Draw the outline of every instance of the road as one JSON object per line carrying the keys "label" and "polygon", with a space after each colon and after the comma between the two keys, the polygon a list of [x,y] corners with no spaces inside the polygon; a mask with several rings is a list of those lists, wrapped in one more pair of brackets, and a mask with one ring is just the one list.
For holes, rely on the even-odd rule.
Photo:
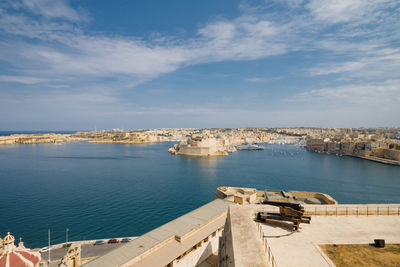
{"label": "road", "polygon": [[[84,258],[95,257],[103,255],[110,251],[114,249],[122,246],[126,244],[127,243],[106,244],[108,243],[101,245],[96,245],[96,246],[92,244],[82,245],[81,248],[81,257]],[[55,249],[51,250],[51,260],[59,260],[64,257],[68,249],[69,248],[58,248],[60,249]],[[41,253],[42,260],[43,259],[48,260],[48,252],[44,252],[46,253]]]}

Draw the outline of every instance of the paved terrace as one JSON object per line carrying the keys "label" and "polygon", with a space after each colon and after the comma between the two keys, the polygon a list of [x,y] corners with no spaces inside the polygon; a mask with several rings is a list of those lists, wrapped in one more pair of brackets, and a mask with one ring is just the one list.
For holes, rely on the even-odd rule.
{"label": "paved terrace", "polygon": [[[312,216],[311,224],[300,224],[301,229],[297,232],[290,234],[291,230],[290,223],[278,222],[269,222],[260,224],[261,235],[264,235],[265,248],[270,265],[282,267],[287,266],[334,266],[330,260],[317,245],[322,244],[369,244],[374,242],[374,239],[385,239],[386,243],[400,243],[400,216],[398,216],[400,208],[400,204],[380,205],[368,204],[370,205],[352,205],[318,206],[306,207],[306,212],[310,214],[316,213],[321,215]],[[275,208],[265,206],[264,210],[274,210]]]}
{"label": "paved terrace", "polygon": [[207,236],[224,226],[228,206],[233,204],[230,202],[217,199],[160,227],[153,230],[141,236],[127,244],[108,253],[84,265],[86,267],[96,267],[100,266],[104,267],[125,266],[164,266],[173,261],[181,255],[192,248],[194,244],[201,242]]}

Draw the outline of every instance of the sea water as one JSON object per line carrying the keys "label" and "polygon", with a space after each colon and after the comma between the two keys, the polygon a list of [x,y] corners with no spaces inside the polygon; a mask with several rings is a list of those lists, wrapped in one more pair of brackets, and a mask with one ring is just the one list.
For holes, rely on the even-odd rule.
{"label": "sea water", "polygon": [[46,245],[48,229],[51,229],[51,243],[65,242],[65,230],[69,228],[69,240],[77,240],[140,235],[215,199],[216,187],[223,186],[253,187],[259,189],[298,190],[323,192],[329,194],[340,203],[400,203],[400,167],[381,164],[357,158],[313,153],[293,145],[265,145],[266,149],[262,151],[239,151],[224,157],[192,157],[171,155],[166,151],[175,143],[169,142],[141,145],[105,144],[94,144],[85,141],[57,144],[42,144],[8,145],[0,146],[0,236],[5,235],[10,230],[16,238],[22,237],[27,247],[41,247]]}

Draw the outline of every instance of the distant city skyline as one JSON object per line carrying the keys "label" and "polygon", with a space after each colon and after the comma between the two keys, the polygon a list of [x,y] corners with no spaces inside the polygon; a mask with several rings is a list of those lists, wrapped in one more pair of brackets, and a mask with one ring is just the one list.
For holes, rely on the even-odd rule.
{"label": "distant city skyline", "polygon": [[372,0],[333,0],[209,1],[174,1],[37,0],[6,1],[0,2],[0,130],[67,130],[177,128],[246,127],[400,127],[400,1]]}

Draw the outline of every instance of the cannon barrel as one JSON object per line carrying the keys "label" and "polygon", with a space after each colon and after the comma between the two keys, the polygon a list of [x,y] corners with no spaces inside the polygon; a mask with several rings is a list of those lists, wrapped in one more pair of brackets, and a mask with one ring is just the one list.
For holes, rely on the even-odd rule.
{"label": "cannon barrel", "polygon": [[298,211],[302,211],[303,208],[301,204],[295,203],[280,202],[276,201],[272,201],[264,200],[263,203],[264,204],[276,206],[281,207],[289,207],[293,209]]}

